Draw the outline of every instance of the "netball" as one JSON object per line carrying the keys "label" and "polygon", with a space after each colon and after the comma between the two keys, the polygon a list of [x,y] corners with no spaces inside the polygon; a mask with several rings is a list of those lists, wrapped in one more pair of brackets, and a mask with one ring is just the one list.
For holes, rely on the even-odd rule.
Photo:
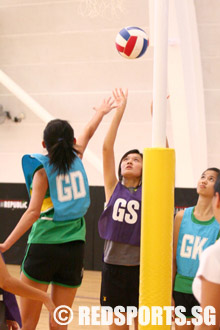
{"label": "netball", "polygon": [[133,59],[141,57],[146,51],[149,43],[147,33],[146,35],[145,31],[138,27],[133,27],[132,26],[124,28],[117,34],[115,44],[116,44],[116,48],[120,55],[124,57],[129,59]]}
{"label": "netball", "polygon": [[220,330],[220,145],[220,119],[219,115],[220,87],[220,51],[219,34],[220,0],[137,0],[44,0],[0,0],[0,159],[5,160],[0,162],[0,330],[82,330],[83,325],[85,330],[144,330],[161,326],[161,330]]}

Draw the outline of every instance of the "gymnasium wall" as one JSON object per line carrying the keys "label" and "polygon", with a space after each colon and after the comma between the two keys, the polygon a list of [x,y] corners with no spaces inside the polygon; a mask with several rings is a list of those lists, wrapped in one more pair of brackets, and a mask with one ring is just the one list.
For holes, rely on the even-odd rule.
{"label": "gymnasium wall", "polygon": [[[90,190],[91,204],[85,217],[86,221],[86,240],[85,263],[85,268],[91,270],[101,270],[103,247],[103,240],[99,237],[98,230],[98,220],[104,206],[104,189],[100,186],[95,187],[91,187]],[[3,242],[11,232],[16,225],[18,221],[27,208],[29,200],[25,184],[13,183],[10,184],[0,183],[0,242]],[[4,256],[6,263],[20,265],[24,257],[28,235],[30,231],[29,231],[19,239],[8,251],[4,253]]]}
{"label": "gymnasium wall", "polygon": [[[82,17],[78,11],[81,0],[0,0],[0,68],[50,113],[54,116],[67,119],[73,124],[77,138],[86,122],[92,117],[94,105],[99,105],[102,98],[108,96],[114,87],[128,87],[129,91],[128,105],[120,128],[116,144],[116,163],[124,152],[131,148],[137,147],[141,150],[145,147],[151,147],[151,126],[150,105],[152,98],[153,64],[153,48],[149,47],[147,53],[141,58],[137,60],[127,60],[121,57],[115,50],[114,42],[116,34],[123,26],[136,25],[141,27],[149,33],[149,0],[122,0],[122,12],[118,11],[116,16],[111,16],[110,12],[102,17]],[[195,5],[201,55],[204,91],[207,137],[207,166],[220,166],[220,161],[218,141],[220,137],[219,126],[220,76],[220,0],[191,0]],[[14,116],[18,116],[22,111],[25,115],[25,119],[20,123],[14,123],[8,120],[0,125],[0,182],[17,183],[24,182],[20,164],[21,155],[30,152],[42,152],[41,142],[44,123],[28,109],[5,88],[0,83],[0,104]],[[101,150],[103,138],[112,116],[110,113],[103,121],[91,142],[88,146],[98,159],[101,167]],[[84,160],[91,186],[103,186],[102,173],[94,165],[93,159]],[[183,170],[176,166],[177,187],[191,188],[195,186],[198,174],[189,183],[187,170]],[[167,133],[171,148],[176,146],[172,134],[172,128],[175,122],[171,122],[170,113],[170,104],[168,100]],[[180,130],[182,141],[182,150],[186,149],[186,132]]]}
{"label": "gymnasium wall", "polygon": [[[90,188],[91,204],[85,217],[86,221],[86,238],[85,261],[85,269],[92,270],[101,270],[103,249],[104,241],[99,237],[98,230],[98,220],[103,210],[104,204],[104,189],[100,186],[94,186]],[[28,205],[29,200],[25,185],[17,183],[10,184],[0,183],[0,242],[4,241],[16,225],[21,216],[26,209]],[[24,257],[27,239],[29,232],[28,232],[18,240],[8,251],[4,253],[4,256],[6,263],[20,265]],[[195,205],[197,200],[196,189],[190,189],[176,188],[175,193],[175,212],[188,206]]]}
{"label": "gymnasium wall", "polygon": [[[149,0],[121,0],[123,4],[122,12],[118,11],[116,16],[106,15],[102,17],[82,17],[78,11],[80,0],[0,0],[0,68],[53,116],[69,120],[75,129],[76,138],[80,133],[85,124],[93,115],[93,106],[98,106],[103,98],[109,96],[114,87],[127,87],[129,91],[127,108],[119,130],[115,148],[116,164],[127,149],[137,148],[142,149],[151,146],[151,125],[150,106],[152,99],[153,73],[153,48],[149,47],[145,55],[137,60],[126,60],[116,52],[114,44],[115,36],[122,27],[132,25],[141,27],[149,33]],[[19,124],[6,119],[0,126],[0,200],[26,200],[26,193],[21,166],[21,158],[24,153],[43,152],[41,144],[44,123],[0,84],[0,104],[14,117],[24,113],[25,119]],[[201,56],[206,121],[207,149],[207,165],[220,167],[220,157],[219,148],[220,132],[219,128],[220,122],[219,110],[220,98],[220,0],[191,0],[195,5]],[[98,166],[89,153],[84,161],[91,188],[93,202],[87,217],[87,250],[86,265],[87,269],[99,269],[103,243],[97,236],[97,221],[102,209],[104,200],[103,189],[103,177],[100,170],[102,142],[112,117],[111,112],[103,121],[89,144],[89,149],[97,158]],[[195,187],[198,177],[194,177],[188,186],[188,172],[176,167],[177,186],[176,191],[183,198],[181,203],[176,199],[177,207],[192,205],[195,200]],[[24,209],[5,208],[0,203],[0,239],[3,240],[15,225]],[[27,236],[24,236],[6,256],[8,262],[16,263],[21,261]],[[176,148],[172,133],[172,128],[175,123],[171,121],[170,103],[168,100],[167,127],[167,134],[171,148]],[[184,150],[185,131],[180,130]]]}

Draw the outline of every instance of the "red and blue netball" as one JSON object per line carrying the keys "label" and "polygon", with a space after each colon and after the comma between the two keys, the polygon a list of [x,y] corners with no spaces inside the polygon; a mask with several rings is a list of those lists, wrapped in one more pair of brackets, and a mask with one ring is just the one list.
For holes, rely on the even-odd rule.
{"label": "red and blue netball", "polygon": [[116,48],[118,51],[120,55],[129,59],[133,59],[141,57],[146,51],[149,43],[147,35],[144,30],[138,27],[133,27],[129,27],[123,28],[118,34],[116,37]]}

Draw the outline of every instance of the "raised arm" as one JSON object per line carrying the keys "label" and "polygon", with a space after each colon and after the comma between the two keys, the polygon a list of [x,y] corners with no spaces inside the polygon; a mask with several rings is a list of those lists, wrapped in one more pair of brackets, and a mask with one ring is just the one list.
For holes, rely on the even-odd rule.
{"label": "raised arm", "polygon": [[173,288],[174,286],[174,282],[176,274],[176,256],[178,241],[179,232],[183,216],[184,212],[184,210],[181,210],[176,214],[174,222],[174,226],[173,243],[173,277],[172,275],[173,281]]}
{"label": "raised arm", "polygon": [[10,248],[23,234],[27,231],[40,216],[41,208],[46,192],[48,188],[48,182],[45,170],[42,168],[36,172],[33,179],[32,192],[31,198],[28,209],[25,212],[12,232],[5,241],[4,243],[0,244],[0,252],[4,252]]}
{"label": "raised arm", "polygon": [[95,132],[98,127],[104,116],[105,115],[110,112],[113,108],[115,108],[114,104],[114,100],[112,100],[110,96],[109,98],[103,100],[100,106],[98,107],[94,107],[95,113],[91,120],[88,123],[85,127],[81,135],[77,138],[77,142],[75,147],[79,152],[79,156],[81,159],[89,141]]}
{"label": "raised arm", "polygon": [[[173,254],[172,271],[172,289],[174,289],[174,285],[177,269],[176,259],[176,255],[177,249],[179,232],[183,216],[184,212],[184,210],[181,210],[176,214],[174,222],[173,239]],[[175,305],[173,298],[172,299],[172,304],[175,308],[174,304]],[[173,320],[175,316],[175,313],[173,313]]]}
{"label": "raised arm", "polygon": [[113,94],[117,107],[111,123],[104,140],[103,147],[103,163],[104,181],[106,200],[107,203],[112,194],[115,187],[118,181],[116,175],[115,166],[114,145],[117,134],[118,129],[126,107],[128,91],[123,92],[123,89],[115,89]]}
{"label": "raised arm", "polygon": [[49,296],[44,292],[40,290],[34,288],[26,284],[20,280],[15,278],[10,275],[4,262],[1,255],[0,256],[0,287],[6,291],[13,293],[20,296],[27,297],[27,298],[42,301],[50,312],[52,313],[55,308],[55,306]]}

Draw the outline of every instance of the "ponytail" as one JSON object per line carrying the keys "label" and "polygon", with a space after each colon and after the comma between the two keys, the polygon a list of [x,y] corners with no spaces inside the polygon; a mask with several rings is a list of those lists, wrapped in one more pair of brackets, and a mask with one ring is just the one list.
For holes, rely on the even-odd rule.
{"label": "ponytail", "polygon": [[56,119],[49,122],[46,127],[44,131],[44,141],[48,152],[48,156],[50,161],[50,163],[53,167],[53,171],[58,171],[59,174],[66,174],[69,170],[76,156],[77,152],[73,147],[74,139],[74,133],[73,129],[69,123],[64,120]]}

